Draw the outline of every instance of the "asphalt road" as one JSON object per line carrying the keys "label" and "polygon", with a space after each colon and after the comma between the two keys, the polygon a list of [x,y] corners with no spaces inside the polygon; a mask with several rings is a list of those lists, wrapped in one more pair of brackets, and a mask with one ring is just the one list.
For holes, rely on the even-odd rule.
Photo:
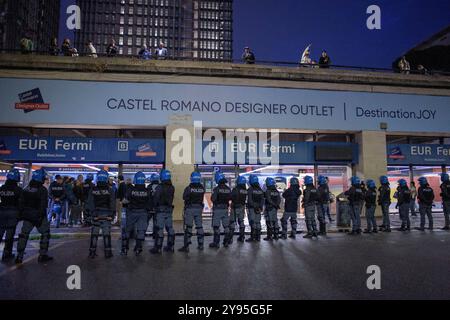
{"label": "asphalt road", "polygon": [[[46,265],[36,263],[38,241],[30,241],[25,262],[19,269],[13,263],[0,265],[0,299],[220,299],[421,299],[450,299],[450,232],[438,231],[422,233],[416,230],[406,234],[396,232],[356,237],[336,233],[314,240],[297,239],[268,243],[263,241],[258,244],[234,244],[229,248],[211,249],[207,248],[202,252],[198,252],[193,244],[189,254],[178,253],[153,256],[146,251],[151,247],[151,241],[146,241],[146,250],[140,258],[133,255],[126,257],[119,256],[120,240],[114,240],[114,257],[106,261],[101,254],[94,260],[87,259],[89,238],[70,237],[52,240],[50,252],[56,259]],[[378,265],[381,270],[381,290],[367,290],[366,281],[369,276],[366,272],[368,265]],[[69,265],[78,265],[81,270],[81,290],[68,290],[66,284],[68,276],[66,270]],[[177,249],[182,245],[180,237],[177,241]],[[213,239],[207,236],[206,244]]]}

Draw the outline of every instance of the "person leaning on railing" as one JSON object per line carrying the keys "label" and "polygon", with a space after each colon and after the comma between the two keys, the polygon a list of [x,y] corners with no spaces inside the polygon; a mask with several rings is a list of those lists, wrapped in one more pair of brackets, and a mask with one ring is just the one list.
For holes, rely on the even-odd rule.
{"label": "person leaning on railing", "polygon": [[255,62],[255,56],[254,54],[249,47],[245,47],[244,50],[244,52],[242,56],[242,59],[245,64],[254,64]]}

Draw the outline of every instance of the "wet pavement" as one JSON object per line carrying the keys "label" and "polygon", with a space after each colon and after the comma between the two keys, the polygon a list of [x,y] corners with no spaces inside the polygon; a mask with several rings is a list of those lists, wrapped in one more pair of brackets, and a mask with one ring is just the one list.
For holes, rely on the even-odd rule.
{"label": "wet pavement", "polygon": [[[155,256],[148,252],[152,245],[151,238],[145,242],[145,251],[137,258],[131,253],[126,257],[120,256],[119,228],[114,234],[114,257],[106,261],[102,254],[102,242],[99,238],[99,256],[93,260],[87,258],[89,244],[88,229],[73,228],[70,232],[64,232],[51,241],[50,254],[55,257],[54,261],[45,265],[37,263],[38,240],[29,241],[24,265],[17,267],[12,263],[0,265],[0,299],[221,299],[450,299],[450,232],[439,230],[383,233],[353,237],[342,233],[333,232],[316,240],[303,239],[300,234],[295,241],[291,239],[256,243],[235,243],[228,248],[197,250],[195,236],[189,253],[165,253]],[[365,284],[369,276],[366,272],[369,265],[378,265],[381,271],[381,290],[369,290]],[[69,290],[65,284],[69,276],[66,272],[70,265],[79,266],[81,271],[81,290]],[[176,248],[182,247],[182,238],[177,236]],[[206,237],[205,244],[212,242],[212,237]],[[440,226],[441,222],[438,218],[436,224]],[[394,222],[399,216],[393,216]],[[52,229],[54,235],[59,233]]]}

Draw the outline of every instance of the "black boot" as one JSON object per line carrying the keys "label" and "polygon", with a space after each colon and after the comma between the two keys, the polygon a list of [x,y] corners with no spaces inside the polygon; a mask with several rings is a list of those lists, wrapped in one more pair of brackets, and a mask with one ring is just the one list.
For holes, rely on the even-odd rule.
{"label": "black boot", "polygon": [[308,231],[306,235],[302,236],[304,237],[302,238],[309,239],[313,237],[313,233]]}
{"label": "black boot", "polygon": [[165,248],[164,246],[164,251],[167,252],[174,252],[174,245],[175,239],[175,235],[169,235],[168,238],[167,242],[167,246]]}
{"label": "black boot", "polygon": [[294,239],[296,239],[296,231],[294,230],[292,230],[289,236],[289,238]]}
{"label": "black boot", "polygon": [[127,256],[127,255],[129,248],[129,240],[127,239],[122,239],[122,244],[121,255],[123,256]]}
{"label": "black boot", "polygon": [[185,232],[184,237],[184,244],[182,248],[178,249],[179,252],[184,252],[188,253],[189,251],[189,236],[187,232]]}
{"label": "black boot", "polygon": [[113,257],[111,242],[111,236],[109,235],[103,235],[104,243],[105,258],[108,259],[112,257]]}
{"label": "black boot", "polygon": [[23,253],[18,253],[18,254],[15,260],[15,264],[18,264],[19,265],[23,263]]}
{"label": "black boot", "polygon": [[244,241],[249,242],[254,242],[255,240],[255,229],[252,227],[251,226],[250,238],[249,238]]}
{"label": "black boot", "polygon": [[320,223],[319,227],[319,231],[318,235],[321,235],[326,236],[326,224],[324,223]]}
{"label": "black boot", "polygon": [[224,235],[223,245],[226,249],[232,242],[232,235],[229,231],[228,233]]}
{"label": "black boot", "polygon": [[281,235],[281,239],[283,240],[287,240],[288,235],[287,237],[287,231],[285,231],[283,230]]}
{"label": "black boot", "polygon": [[234,233],[234,229],[232,230],[230,230],[229,235],[227,241],[228,245],[231,245],[233,243]]}
{"label": "black boot", "polygon": [[245,240],[245,228],[240,228],[239,231],[239,236],[237,240],[239,242],[244,242]]}
{"label": "black boot", "polygon": [[153,254],[161,254],[162,252],[161,247],[162,249],[163,237],[158,236],[155,241],[155,245],[154,246],[149,252]]}
{"label": "black boot", "polygon": [[142,253],[143,249],[143,240],[141,239],[136,239],[136,242],[134,250],[136,256],[138,256]]}
{"label": "black boot", "polygon": [[273,240],[272,236],[273,232],[272,227],[268,226],[267,229],[267,236],[262,240],[267,241],[271,241]]}
{"label": "black boot", "polygon": [[256,231],[255,229],[255,240],[258,242],[260,242],[261,238],[261,229],[257,229]]}
{"label": "black boot", "polygon": [[97,246],[98,236],[94,235],[91,235],[90,244],[89,254],[89,258],[93,259],[94,258],[98,255],[96,255],[96,250]]}
{"label": "black boot", "polygon": [[278,240],[279,238],[279,229],[275,228],[274,229],[273,236],[274,240]]}
{"label": "black boot", "polygon": [[218,230],[214,230],[213,242],[208,246],[211,248],[219,248],[220,246],[220,232]]}

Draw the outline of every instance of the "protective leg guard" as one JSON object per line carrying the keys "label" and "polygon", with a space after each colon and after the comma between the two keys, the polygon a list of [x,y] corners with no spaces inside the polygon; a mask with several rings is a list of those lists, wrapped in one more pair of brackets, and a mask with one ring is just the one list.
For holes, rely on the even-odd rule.
{"label": "protective leg guard", "polygon": [[252,242],[255,241],[255,229],[252,227],[251,226],[250,238],[249,238],[244,241],[248,242]]}
{"label": "protective leg guard", "polygon": [[268,225],[267,228],[267,236],[262,240],[268,241],[272,241],[272,238],[273,230],[272,226]]}
{"label": "protective leg guard", "polygon": [[112,251],[111,240],[111,236],[109,235],[103,235],[104,244],[104,248],[105,258],[108,258],[106,259],[113,257]]}
{"label": "protective leg guard", "polygon": [[155,241],[154,247],[150,250],[150,253],[155,254],[161,254],[162,251],[161,250],[163,241],[163,237],[157,237]]}
{"label": "protective leg guard", "polygon": [[213,241],[209,246],[211,248],[219,248],[220,246],[220,233],[219,228],[214,228],[214,232]]}
{"label": "protective leg guard", "polygon": [[239,242],[244,242],[245,240],[245,227],[240,227],[239,232],[239,236],[237,240]]}
{"label": "protective leg guard", "polygon": [[164,251],[167,252],[174,252],[175,235],[169,235],[168,238],[167,242],[167,246],[164,247]]}
{"label": "protective leg guard", "polygon": [[143,242],[145,242],[141,239],[136,239],[136,241],[134,251],[136,256],[138,256],[142,253],[143,249]]}
{"label": "protective leg guard", "polygon": [[278,228],[274,228],[274,230],[273,234],[274,240],[278,240],[279,238],[279,230]]}
{"label": "protective leg guard", "polygon": [[258,242],[260,242],[261,238],[261,231],[262,230],[259,229],[255,230],[255,240]]}
{"label": "protective leg guard", "polygon": [[122,256],[126,256],[128,252],[129,248],[129,240],[124,238],[122,240],[122,245],[121,254]]}
{"label": "protective leg guard", "polygon": [[326,224],[324,223],[320,223],[319,227],[319,231],[318,235],[326,235]]}
{"label": "protective leg guard", "polygon": [[96,250],[97,246],[98,236],[94,235],[91,235],[90,243],[90,247],[89,252],[90,250],[89,257],[91,258],[95,258],[96,256]]}

